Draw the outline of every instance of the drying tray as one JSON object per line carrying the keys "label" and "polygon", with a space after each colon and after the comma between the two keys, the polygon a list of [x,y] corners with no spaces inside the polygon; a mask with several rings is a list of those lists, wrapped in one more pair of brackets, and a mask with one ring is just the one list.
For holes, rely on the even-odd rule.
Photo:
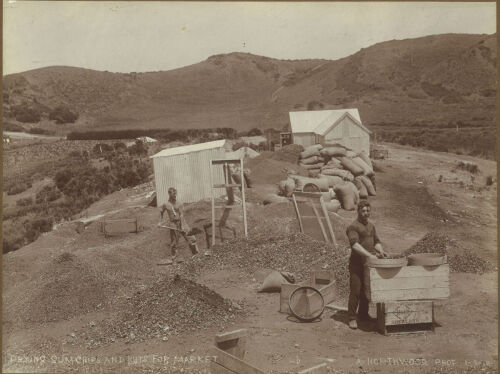
{"label": "drying tray", "polygon": [[408,261],[406,257],[402,257],[404,258],[390,259],[381,259],[377,258],[377,259],[368,258],[366,261],[366,265],[370,267],[383,268],[392,268],[403,267],[407,265]]}
{"label": "drying tray", "polygon": [[413,254],[408,256],[408,265],[430,266],[434,266],[441,265],[447,263],[447,256],[442,254],[436,253],[420,253],[418,254]]}

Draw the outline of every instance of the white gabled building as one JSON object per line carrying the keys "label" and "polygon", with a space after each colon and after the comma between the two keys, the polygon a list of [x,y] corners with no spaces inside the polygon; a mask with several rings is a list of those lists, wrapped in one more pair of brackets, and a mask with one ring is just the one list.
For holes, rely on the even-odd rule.
{"label": "white gabled building", "polygon": [[366,128],[362,123],[357,109],[340,109],[338,110],[301,111],[289,112],[292,135],[294,144],[299,144],[305,147],[316,144],[322,144],[325,146],[333,144],[339,144],[358,152],[364,151],[369,155],[370,138],[371,131]]}

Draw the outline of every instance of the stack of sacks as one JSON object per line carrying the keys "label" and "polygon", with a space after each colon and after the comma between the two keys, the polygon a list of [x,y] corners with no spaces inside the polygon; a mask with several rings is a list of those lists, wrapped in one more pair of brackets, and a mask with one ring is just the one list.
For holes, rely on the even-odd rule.
{"label": "stack of sacks", "polygon": [[304,151],[300,153],[300,157],[299,164],[301,166],[309,171],[309,176],[314,177],[319,175],[322,167],[325,165],[323,158],[320,153],[323,147],[321,144],[317,144],[307,147],[306,147]]}
{"label": "stack of sacks", "polygon": [[376,195],[375,186],[375,176],[370,158],[365,152],[357,153],[340,145],[324,147],[319,144],[307,147],[300,154],[299,166],[309,170],[309,178],[297,175],[290,175],[286,181],[280,182],[280,195],[290,197],[295,190],[301,191],[307,183],[315,184],[322,193],[327,209],[336,212],[341,207],[346,210],[355,210],[360,199],[364,199]]}
{"label": "stack of sacks", "polygon": [[341,146],[324,147],[320,152],[326,165],[321,168],[319,177],[330,178],[331,186],[335,191],[343,209],[348,210],[355,210],[359,199],[365,199],[369,196],[375,196],[376,194],[374,185],[375,177],[370,159],[364,152],[356,153]]}

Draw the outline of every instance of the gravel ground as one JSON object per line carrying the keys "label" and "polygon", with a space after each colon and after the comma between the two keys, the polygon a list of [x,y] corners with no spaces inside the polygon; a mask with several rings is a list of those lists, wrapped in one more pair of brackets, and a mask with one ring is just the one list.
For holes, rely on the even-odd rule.
{"label": "gravel ground", "polygon": [[172,336],[177,336],[185,332],[217,327],[222,329],[228,324],[244,314],[243,306],[224,298],[215,292],[204,286],[176,275],[173,279],[161,279],[142,291],[138,291],[128,300],[126,308],[114,318],[94,323],[76,333],[74,338],[85,342],[85,346],[90,349],[113,343],[121,338],[126,342],[137,342],[152,339],[158,339],[166,341]]}
{"label": "gravel ground", "polygon": [[[64,252],[53,260],[41,274],[30,292],[21,295],[7,309],[9,317],[14,320],[19,319],[24,323],[29,322],[39,323],[65,320],[81,314],[103,309],[107,306],[117,286],[113,281],[104,274],[97,271],[89,265],[71,253]],[[11,308],[18,313],[10,313]]]}
{"label": "gravel ground", "polygon": [[411,254],[420,253],[438,253],[448,256],[448,261],[451,272],[471,273],[482,274],[495,269],[494,265],[471,252],[468,249],[462,248],[458,241],[449,237],[445,234],[436,232],[432,232],[427,234],[413,246],[404,252],[406,256]]}
{"label": "gravel ground", "polygon": [[239,268],[251,277],[259,269],[270,268],[280,271],[286,271],[294,274],[297,282],[308,279],[313,270],[324,269],[332,269],[337,283],[337,290],[339,299],[345,297],[348,293],[348,259],[350,251],[347,247],[341,246],[335,247],[326,243],[314,240],[303,234],[280,235],[273,237],[264,234],[246,239],[240,238],[225,242],[214,247],[210,256],[196,257],[181,265],[187,268],[187,272],[198,274],[210,271]]}

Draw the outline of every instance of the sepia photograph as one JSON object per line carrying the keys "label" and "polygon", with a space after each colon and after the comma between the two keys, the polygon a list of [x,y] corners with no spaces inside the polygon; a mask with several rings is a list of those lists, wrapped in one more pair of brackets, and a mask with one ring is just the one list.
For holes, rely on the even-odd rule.
{"label": "sepia photograph", "polygon": [[2,373],[164,374],[489,374],[498,373],[497,143],[497,2],[396,2],[45,1],[3,0],[2,133]]}

